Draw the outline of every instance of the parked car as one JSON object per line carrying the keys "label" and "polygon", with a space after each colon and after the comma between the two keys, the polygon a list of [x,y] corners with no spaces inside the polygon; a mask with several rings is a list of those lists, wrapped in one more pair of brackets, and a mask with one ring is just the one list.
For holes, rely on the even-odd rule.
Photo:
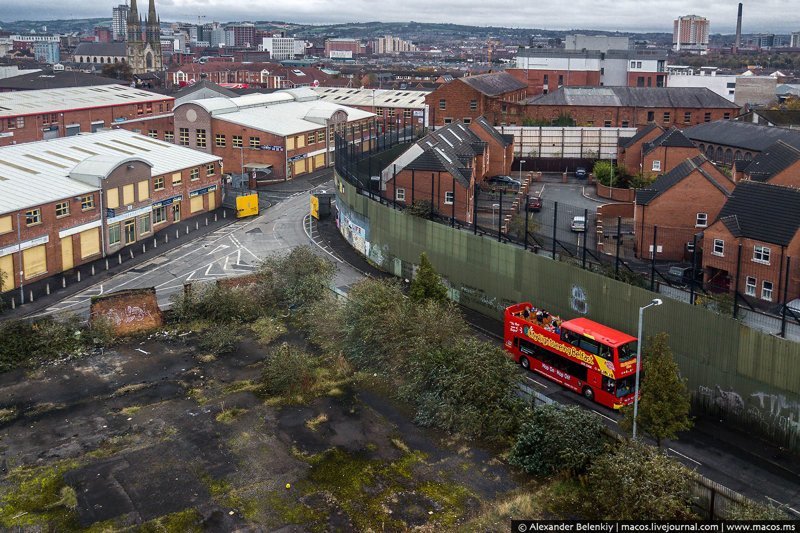
{"label": "parked car", "polygon": [[542,201],[540,197],[531,197],[528,199],[527,208],[527,212],[539,212],[542,207]]}
{"label": "parked car", "polygon": [[[674,265],[669,267],[664,277],[672,283],[678,285],[690,285],[692,278],[692,267],[683,265]],[[703,273],[702,269],[697,268],[695,272],[695,284],[702,284]]]}
{"label": "parked car", "polygon": [[575,216],[572,220],[570,227],[573,232],[585,232],[586,226],[586,220],[584,216]]}
{"label": "parked car", "polygon": [[578,167],[575,172],[575,177],[579,179],[586,179],[588,175],[588,172],[586,168],[582,167]]}
{"label": "parked car", "polygon": [[498,175],[488,178],[486,181],[487,184],[492,187],[514,189],[519,189],[521,185],[518,180],[514,179],[510,176],[504,175]]}

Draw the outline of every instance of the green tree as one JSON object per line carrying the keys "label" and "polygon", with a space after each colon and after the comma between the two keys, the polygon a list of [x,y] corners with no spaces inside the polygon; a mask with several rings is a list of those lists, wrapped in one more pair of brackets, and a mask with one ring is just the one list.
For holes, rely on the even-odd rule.
{"label": "green tree", "polygon": [[605,452],[606,446],[603,436],[603,426],[598,417],[587,410],[572,406],[561,409],[554,405],[546,405],[534,408],[519,432],[508,459],[510,464],[520,467],[529,474],[545,476],[565,471],[571,474],[581,474],[587,469],[593,459]]}
{"label": "green tree", "polygon": [[602,160],[598,160],[594,164],[592,172],[596,180],[600,183],[606,186],[612,186],[618,188],[626,188],[630,187],[631,181],[625,170],[621,167],[613,165],[610,161]]}
{"label": "green tree", "polygon": [[[647,435],[654,439],[659,447],[664,438],[675,438],[678,432],[690,429],[693,425],[689,413],[691,406],[689,393],[686,386],[686,380],[680,377],[678,367],[674,360],[668,344],[668,334],[660,333],[650,339],[644,354],[642,369],[644,376],[641,384],[637,425]],[[620,424],[625,429],[630,430],[632,426],[633,406],[625,406],[622,412],[624,417]]]}
{"label": "green tree", "polygon": [[532,213],[526,213],[523,206],[523,212],[512,217],[508,230],[508,234],[513,238],[519,241],[523,241],[525,237],[525,217],[528,216],[528,226],[529,242],[532,242],[530,235],[535,233],[539,230],[539,225]]}
{"label": "green tree", "polygon": [[412,301],[419,302],[430,300],[443,303],[447,301],[447,288],[442,282],[440,277],[427,257],[427,255],[423,252],[420,257],[420,263],[416,275],[411,284],[409,295]]}
{"label": "green tree", "polygon": [[106,77],[122,80],[131,81],[133,77],[133,73],[130,65],[126,62],[121,62],[119,63],[107,64],[102,69],[102,75]]}

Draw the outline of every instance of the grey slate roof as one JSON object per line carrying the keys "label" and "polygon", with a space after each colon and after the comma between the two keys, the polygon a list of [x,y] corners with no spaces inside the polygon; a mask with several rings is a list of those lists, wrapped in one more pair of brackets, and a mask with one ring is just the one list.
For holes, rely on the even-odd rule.
{"label": "grey slate roof", "polygon": [[738,109],[739,106],[706,88],[682,87],[562,87],[556,91],[526,100],[530,105],[585,106],[614,107],[666,108],[675,108]]}
{"label": "grey slate roof", "polygon": [[506,72],[497,72],[459,78],[460,81],[465,83],[474,89],[488,96],[499,96],[511,92],[527,88],[527,85]]}
{"label": "grey slate roof", "polygon": [[679,130],[673,127],[655,139],[652,142],[644,144],[643,151],[645,155],[657,147],[695,148],[695,145]]}
{"label": "grey slate roof", "polygon": [[506,135],[501,133],[495,128],[482,116],[473,121],[482,127],[481,128],[491,135],[501,146],[506,147],[514,143],[514,136],[510,134]]}
{"label": "grey slate roof", "polygon": [[481,140],[469,127],[459,121],[437,129],[416,143],[424,152],[404,168],[410,170],[450,172],[464,187],[468,187],[472,176],[472,169],[467,167],[467,163],[477,155],[484,153],[486,143]]}
{"label": "grey slate roof", "polygon": [[42,71],[23,75],[0,79],[0,90],[9,90],[13,91],[66,88],[92,86],[120,84],[125,85],[124,81],[119,80],[76,71]]}
{"label": "grey slate roof", "polygon": [[756,156],[747,167],[747,173],[750,179],[758,181],[767,181],[800,159],[800,149],[791,146],[782,141],[779,141]]}
{"label": "grey slate roof", "polygon": [[200,91],[206,91],[210,94],[232,98],[236,97],[240,95],[233,91],[223,87],[206,79],[202,79],[198,82],[184,87],[172,94],[172,95],[176,100],[185,99],[189,101],[193,99],[186,97],[191,95]]}
{"label": "grey slate roof", "polygon": [[749,151],[760,152],[765,150],[780,140],[792,146],[800,148],[800,131],[759,125],[745,122],[721,120],[697,125],[683,130],[684,134],[693,141],[734,147]]}
{"label": "grey slate roof", "polygon": [[634,136],[626,138],[621,136],[618,141],[618,145],[624,148],[627,148],[631,146],[647,135],[652,131],[656,129],[663,131],[663,128],[653,123],[651,123],[646,126],[638,130]]}
{"label": "grey slate roof", "polygon": [[698,172],[709,181],[726,196],[730,193],[719,183],[719,179],[707,171],[701,166],[709,160],[703,155],[699,155],[689,159],[678,165],[669,172],[659,177],[647,188],[637,190],[636,195],[636,205],[647,205],[694,172]]}
{"label": "grey slate roof", "polygon": [[800,227],[800,190],[793,188],[745,180],[738,183],[731,196],[722,208],[718,218],[729,230],[736,237],[750,238],[767,243],[786,246],[791,242]]}
{"label": "grey slate roof", "polygon": [[96,42],[86,42],[78,44],[73,54],[74,57],[83,56],[127,56],[127,46],[125,42],[98,43]]}

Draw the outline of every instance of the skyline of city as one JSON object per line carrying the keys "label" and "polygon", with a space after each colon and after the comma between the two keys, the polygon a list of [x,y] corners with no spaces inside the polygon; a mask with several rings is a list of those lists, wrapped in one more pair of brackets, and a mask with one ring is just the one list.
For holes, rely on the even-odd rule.
{"label": "skyline of city", "polygon": [[[434,5],[413,0],[396,9],[389,7],[382,9],[380,18],[363,2],[342,2],[338,0],[317,0],[296,6],[275,6],[271,0],[258,0],[245,7],[235,7],[218,0],[160,0],[158,4],[163,21],[193,21],[200,15],[206,20],[230,21],[245,20],[278,20],[301,24],[324,24],[380,22],[424,22],[556,30],[589,30],[636,32],[671,32],[672,20],[677,16],[695,14],[708,18],[711,24],[711,33],[734,33],[736,21],[736,4],[724,5],[711,4],[698,11],[689,3],[678,0],[663,2],[617,2],[603,1],[593,4],[580,0],[567,6],[553,2],[518,8],[511,14],[498,3],[482,3],[480,10],[470,9],[471,2],[450,2]],[[23,0],[7,0],[0,23],[21,20],[36,20],[105,17],[120,0],[111,0],[96,4],[76,6],[48,0],[38,2],[35,9]],[[744,7],[744,33],[799,31],[800,16],[792,16],[791,3],[784,0],[767,0],[746,3]],[[615,15],[597,20],[597,11]]]}

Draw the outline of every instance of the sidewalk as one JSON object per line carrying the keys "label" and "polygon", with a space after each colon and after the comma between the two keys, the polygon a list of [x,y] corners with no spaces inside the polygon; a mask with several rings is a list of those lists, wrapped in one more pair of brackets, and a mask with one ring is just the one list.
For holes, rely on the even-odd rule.
{"label": "sidewalk", "polygon": [[[17,288],[3,295],[7,303],[6,309],[0,315],[0,320],[18,319],[41,312],[60,301],[85,290],[94,285],[110,279],[115,275],[124,272],[187,243],[236,222],[235,212],[221,207],[216,211],[185,220],[157,232],[153,236],[131,245],[111,255],[77,267],[68,272],[60,273],[24,286],[25,304],[19,305],[21,291]],[[11,298],[15,299],[16,309],[11,308]],[[30,302],[31,290],[35,298]],[[157,246],[152,246],[155,239]],[[144,244],[145,251],[141,252]],[[217,216],[216,222],[213,215]]]}

